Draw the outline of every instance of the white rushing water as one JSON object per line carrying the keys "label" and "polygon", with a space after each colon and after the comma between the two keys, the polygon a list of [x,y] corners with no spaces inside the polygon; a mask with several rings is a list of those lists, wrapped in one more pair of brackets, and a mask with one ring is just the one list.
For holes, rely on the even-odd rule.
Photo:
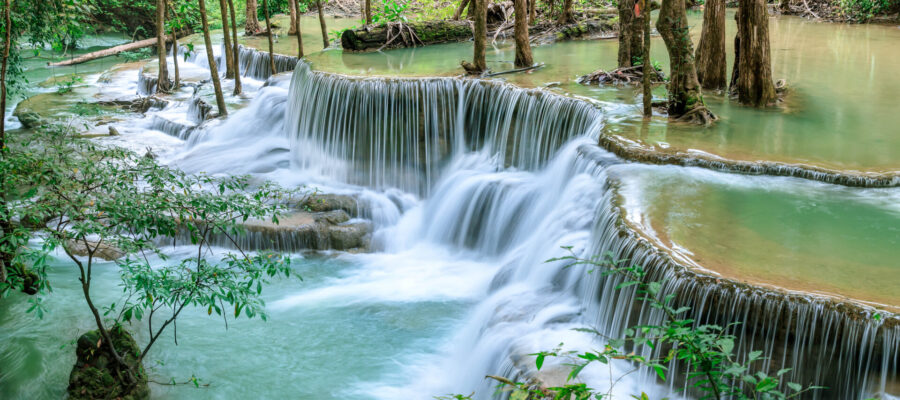
{"label": "white rushing water", "polygon": [[[704,322],[747,321],[741,352],[759,348],[780,359],[768,368],[795,367],[797,380],[826,383],[848,397],[885,390],[886,382],[896,381],[898,330],[855,322],[816,301],[800,304],[751,290],[701,281],[678,271],[671,261],[622,229],[609,169],[631,168],[595,145],[603,120],[600,111],[587,103],[543,92],[476,80],[440,79],[354,79],[314,72],[301,62],[290,81],[272,78],[267,84],[250,78],[251,91],[229,118],[195,126],[196,100],[209,95],[208,89],[183,89],[167,107],[149,112],[146,118],[122,124],[123,137],[103,139],[139,150],[151,146],[162,161],[190,172],[251,175],[292,187],[307,185],[331,193],[353,194],[360,200],[360,215],[374,221],[372,254],[341,254],[325,261],[312,257],[299,261],[305,282],[277,282],[267,299],[272,315],[269,323],[241,322],[220,337],[201,313],[190,315],[178,327],[189,351],[161,342],[157,357],[167,363],[162,374],[205,374],[214,381],[211,389],[195,393],[186,388],[162,388],[153,392],[160,397],[238,398],[242,397],[426,399],[450,393],[474,394],[477,399],[494,398],[495,384],[484,375],[502,375],[522,380],[537,376],[549,384],[564,383],[567,359],[549,360],[538,376],[530,353],[562,346],[566,350],[590,350],[606,343],[593,334],[573,330],[588,326],[614,338],[628,326],[660,320],[655,312],[634,306],[634,294],[613,289],[619,281],[551,258],[569,255],[564,245],[583,258],[606,252],[641,263],[656,278],[667,279],[666,290],[687,296],[685,302],[704,312]],[[680,382],[664,384],[622,362],[585,369],[579,377],[595,389],[614,392],[618,399],[645,392],[653,398],[684,396]],[[810,368],[820,359],[837,356],[831,368]],[[243,63],[260,63],[258,54],[242,54]],[[205,67],[199,56],[186,69]],[[230,366],[231,359],[240,359],[246,368]],[[788,343],[795,335],[807,340]]]}

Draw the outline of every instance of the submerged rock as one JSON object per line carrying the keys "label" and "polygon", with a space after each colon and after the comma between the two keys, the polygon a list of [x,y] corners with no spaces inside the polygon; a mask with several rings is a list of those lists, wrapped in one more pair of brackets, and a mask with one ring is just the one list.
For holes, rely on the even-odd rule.
{"label": "submerged rock", "polygon": [[348,195],[330,194],[315,194],[307,198],[302,205],[304,209],[313,212],[321,212],[337,210],[342,210],[351,216],[358,216],[358,204],[356,198]]}
{"label": "submerged rock", "polygon": [[124,256],[125,252],[107,243],[100,243],[88,240],[86,246],[84,241],[74,240],[70,240],[65,248],[74,255],[88,257],[88,246],[95,248],[94,253],[94,257],[109,261],[114,261]]}
{"label": "submerged rock", "polygon": [[67,390],[69,399],[76,400],[101,399],[107,398],[112,399],[141,400],[150,398],[150,391],[147,378],[142,367],[136,365],[140,352],[138,345],[131,335],[121,325],[116,325],[108,331],[113,341],[114,346],[119,354],[132,370],[136,371],[137,379],[137,384],[130,388],[118,377],[124,374],[123,366],[118,365],[98,330],[87,332],[77,339],[76,361],[70,374]]}

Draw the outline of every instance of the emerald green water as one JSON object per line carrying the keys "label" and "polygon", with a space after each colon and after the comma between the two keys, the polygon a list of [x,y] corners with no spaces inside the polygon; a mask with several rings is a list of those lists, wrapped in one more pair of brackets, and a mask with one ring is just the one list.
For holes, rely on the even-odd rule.
{"label": "emerald green water", "polygon": [[[268,286],[264,294],[269,315],[268,323],[255,319],[227,320],[228,329],[220,317],[207,315],[206,310],[191,310],[177,320],[178,345],[174,344],[171,328],[152,350],[144,366],[150,369],[150,379],[160,382],[187,381],[193,374],[210,387],[197,389],[190,385],[169,386],[150,383],[154,398],[189,398],[196,399],[237,398],[307,398],[326,399],[371,398],[376,397],[359,389],[364,385],[400,385],[409,378],[395,373],[404,360],[434,351],[458,322],[469,303],[467,299],[434,297],[422,299],[397,298],[386,293],[391,287],[383,287],[382,292],[358,290],[353,293],[331,293],[341,287],[354,289],[358,279],[373,271],[364,264],[371,256],[337,258],[323,257],[294,260],[295,269],[304,279],[281,279]],[[48,314],[41,321],[25,311],[29,306],[26,296],[18,294],[4,300],[0,309],[0,388],[3,399],[47,399],[64,397],[70,371],[75,359],[72,341],[85,331],[95,328],[82,298],[75,268],[69,261],[59,259],[48,270],[54,291],[44,299]],[[103,262],[94,268],[94,302],[105,305],[120,300],[118,266]],[[134,329],[139,343],[147,343],[145,327]],[[284,305],[276,302],[293,296],[302,297]]]}
{"label": "emerald green water", "polygon": [[[896,113],[896,101],[900,88],[896,67],[900,62],[900,29],[894,26],[868,25],[844,25],[817,23],[794,17],[770,17],[773,77],[786,80],[791,89],[786,101],[777,108],[764,110],[743,107],[715,93],[707,93],[706,99],[711,109],[722,119],[710,128],[670,124],[660,115],[645,125],[640,117],[637,93],[632,88],[584,87],[574,82],[576,78],[599,68],[615,68],[617,40],[573,41],[534,47],[535,61],[545,63],[545,67],[533,73],[505,75],[497,77],[527,87],[540,87],[552,82],[560,83],[553,91],[597,100],[606,111],[610,122],[606,132],[639,140],[646,145],[670,151],[697,150],[736,160],[767,160],[865,172],[900,172],[900,113]],[[459,61],[471,58],[471,43],[454,43],[365,54],[327,51],[307,56],[317,69],[356,75],[391,75],[414,76],[461,75]],[[487,47],[488,67],[494,71],[512,70],[513,48],[509,42]],[[660,38],[653,39],[652,55],[668,70],[666,53]],[[692,12],[689,17],[694,44],[699,40],[702,13]],[[727,29],[730,72],[733,55],[732,40],[735,30],[733,12],[729,12]],[[665,89],[657,88],[654,93],[661,97]]]}
{"label": "emerald green water", "polygon": [[721,174],[697,168],[642,166],[618,169],[622,183],[623,205],[631,225],[686,262],[738,280],[799,291],[836,295],[896,309],[900,303],[900,264],[897,259],[900,242],[900,192],[894,189],[857,189],[795,179]]}

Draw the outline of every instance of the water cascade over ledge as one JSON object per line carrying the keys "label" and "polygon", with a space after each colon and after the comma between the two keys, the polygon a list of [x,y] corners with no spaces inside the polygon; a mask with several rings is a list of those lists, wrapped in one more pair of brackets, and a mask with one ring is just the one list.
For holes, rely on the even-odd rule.
{"label": "water cascade over ledge", "polygon": [[[771,374],[783,368],[792,368],[785,380],[828,387],[827,392],[812,392],[810,398],[857,398],[893,392],[897,388],[900,321],[893,315],[874,320],[872,309],[855,303],[742,284],[683,266],[631,229],[623,219],[613,170],[630,166],[596,145],[604,115],[589,103],[539,90],[526,90],[498,82],[448,78],[410,79],[355,78],[313,71],[302,61],[296,67],[288,92],[272,88],[256,101],[271,105],[256,117],[253,104],[246,110],[249,121],[235,118],[217,127],[228,134],[191,136],[191,148],[197,164],[209,168],[217,147],[203,148],[204,142],[240,138],[245,141],[281,141],[247,148],[278,159],[271,163],[289,175],[313,176],[384,193],[398,189],[422,197],[420,204],[402,206],[403,214],[375,228],[380,252],[395,254],[426,243],[457,250],[460,255],[496,266],[489,288],[441,353],[426,364],[403,370],[416,382],[405,388],[377,387],[371,391],[384,398],[421,398],[452,392],[476,392],[476,398],[489,399],[495,391],[484,375],[537,376],[529,353],[550,349],[561,341],[584,350],[600,344],[592,335],[571,330],[586,325],[610,337],[621,337],[626,327],[660,322],[662,314],[634,302],[634,293],[615,289],[621,279],[546,260],[566,254],[559,246],[570,246],[581,257],[605,254],[645,267],[651,280],[664,281],[664,292],[676,294],[679,304],[691,306],[696,324],[741,322],[730,329],[737,335],[736,352],[740,358],[757,349],[768,359],[760,368]],[[642,371],[627,378],[615,392],[624,395],[646,391],[653,396],[692,395],[683,382],[659,383],[652,372]],[[594,388],[603,388],[610,376],[604,368],[586,370],[583,376]],[[289,146],[286,164],[272,146]],[[275,304],[286,307],[297,300],[289,297]],[[614,370],[627,373],[629,365],[615,364]],[[652,356],[653,349],[639,347],[638,351]],[[272,132],[260,136],[260,125]]]}

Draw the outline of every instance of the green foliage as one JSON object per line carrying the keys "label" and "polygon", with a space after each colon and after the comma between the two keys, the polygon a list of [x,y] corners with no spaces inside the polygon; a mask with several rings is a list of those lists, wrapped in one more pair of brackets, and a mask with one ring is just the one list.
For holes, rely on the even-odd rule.
{"label": "green foliage", "polygon": [[865,22],[876,16],[888,14],[895,11],[900,10],[900,1],[894,0],[840,0],[839,3],[842,14],[847,18],[854,21]]}
{"label": "green foliage", "polygon": [[407,7],[406,4],[396,2],[395,0],[388,0],[383,3],[383,10],[373,9],[372,16],[372,20],[374,24],[394,22],[407,22],[407,19],[404,13]]}
{"label": "green foliage", "polygon": [[72,91],[74,86],[78,84],[83,83],[83,78],[73,72],[67,79],[61,82],[57,86],[57,94],[64,94],[68,93]]}
{"label": "green foliage", "polygon": [[[653,370],[661,381],[676,378],[685,380],[688,385],[705,394],[704,398],[711,399],[735,398],[740,399],[785,399],[796,398],[809,391],[823,388],[814,386],[805,387],[796,382],[784,382],[782,378],[790,369],[779,370],[774,376],[761,371],[754,371],[754,367],[766,364],[761,351],[750,351],[745,362],[737,362],[735,351],[736,336],[727,333],[731,326],[698,325],[687,315],[691,308],[675,306],[675,295],[664,291],[662,282],[648,281],[646,272],[639,266],[623,267],[624,260],[614,260],[608,255],[604,258],[582,259],[573,254],[547,261],[566,261],[573,265],[586,265],[593,271],[599,270],[605,275],[617,275],[624,279],[615,289],[633,291],[637,300],[663,313],[663,321],[658,325],[641,325],[628,328],[623,339],[608,339],[602,350],[562,352],[561,346],[553,350],[534,353],[536,370],[541,370],[547,358],[556,357],[574,358],[566,384],[558,387],[541,388],[531,383],[513,382],[501,377],[490,377],[500,382],[501,386],[523,393],[529,398],[554,399],[601,399],[611,397],[611,391],[602,394],[576,381],[582,370],[593,363],[608,364],[613,360],[623,360]],[[650,359],[636,353],[633,349],[644,346],[654,349],[669,348],[662,357]],[[666,366],[673,360],[679,361],[684,371],[669,371]],[[603,337],[599,332],[591,329],[578,329]],[[643,393],[635,399],[647,399]]]}
{"label": "green foliage", "polygon": [[[90,141],[72,139],[68,127],[49,126],[39,132],[12,134],[0,164],[4,194],[4,217],[18,222],[13,230],[4,230],[0,243],[2,254],[13,254],[15,265],[28,266],[41,274],[41,288],[49,288],[44,271],[47,256],[53,249],[62,249],[76,266],[78,280],[85,288],[85,298],[93,313],[97,311],[90,299],[91,274],[96,258],[110,248],[127,255],[115,263],[121,268],[123,299],[105,308],[106,321],[97,326],[101,329],[122,322],[147,323],[151,339],[141,353],[139,361],[186,307],[199,307],[222,316],[265,317],[262,289],[271,278],[292,276],[289,258],[271,253],[247,254],[240,250],[217,257],[211,256],[210,240],[215,235],[231,239],[246,232],[242,223],[248,219],[270,219],[277,224],[278,217],[302,192],[285,190],[268,183],[251,185],[248,176],[217,178],[204,175],[192,175],[160,165],[152,157],[140,156],[120,148],[100,146]],[[171,261],[155,244],[165,237],[182,237],[198,250],[192,255]],[[24,287],[24,280],[0,283],[0,294]],[[29,240],[40,237],[41,247],[28,246]],[[77,247],[87,253],[86,259],[74,256]],[[30,311],[44,313],[37,301]],[[150,265],[153,255],[165,265]]]}
{"label": "green foliage", "polygon": [[122,57],[128,62],[132,62],[147,59],[154,56],[154,51],[150,48],[143,48],[138,50],[130,51],[126,51],[118,54],[117,57]]}

